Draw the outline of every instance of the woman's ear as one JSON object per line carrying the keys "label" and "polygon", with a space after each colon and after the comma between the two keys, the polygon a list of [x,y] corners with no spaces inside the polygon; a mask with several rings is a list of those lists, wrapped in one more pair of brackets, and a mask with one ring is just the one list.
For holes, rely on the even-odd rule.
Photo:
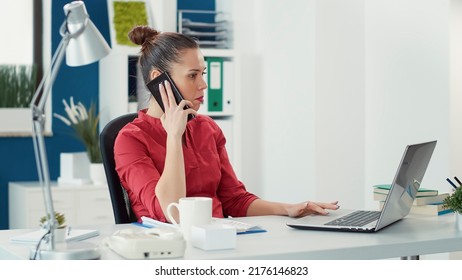
{"label": "woman's ear", "polygon": [[151,71],[150,76],[151,80],[152,80],[159,76],[160,74],[161,76],[161,72],[156,69],[155,69]]}

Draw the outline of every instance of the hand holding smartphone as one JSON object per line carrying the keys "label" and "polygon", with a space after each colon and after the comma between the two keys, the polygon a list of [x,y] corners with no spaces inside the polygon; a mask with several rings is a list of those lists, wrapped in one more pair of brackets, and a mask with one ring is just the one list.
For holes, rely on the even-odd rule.
{"label": "hand holding smartphone", "polygon": [[[165,112],[165,107],[164,107],[159,88],[159,84],[163,83],[164,87],[165,87],[165,85],[164,81],[168,81],[170,83],[176,103],[177,104],[178,104],[184,99],[182,95],[167,72],[163,72],[163,73],[154,79],[147,83],[147,85],[146,85],[160,106],[163,111]],[[188,114],[188,121],[196,117],[192,114]],[[186,109],[191,108],[187,105],[183,108]]]}

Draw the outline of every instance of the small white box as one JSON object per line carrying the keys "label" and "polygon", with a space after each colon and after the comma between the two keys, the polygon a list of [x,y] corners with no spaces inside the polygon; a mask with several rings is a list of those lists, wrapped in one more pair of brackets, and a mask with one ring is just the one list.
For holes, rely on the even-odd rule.
{"label": "small white box", "polygon": [[90,181],[89,172],[89,167],[90,163],[86,152],[80,152],[76,153],[60,153],[60,176],[58,179],[58,183],[79,184],[87,183]]}
{"label": "small white box", "polygon": [[218,225],[211,224],[207,225],[197,226],[192,226],[191,231],[191,242],[193,246],[203,250],[211,250],[232,249],[236,247],[237,232],[235,228],[227,225]]}

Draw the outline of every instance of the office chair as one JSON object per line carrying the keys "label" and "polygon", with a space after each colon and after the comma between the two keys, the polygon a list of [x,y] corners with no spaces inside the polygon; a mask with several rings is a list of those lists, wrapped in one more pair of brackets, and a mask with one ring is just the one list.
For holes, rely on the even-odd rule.
{"label": "office chair", "polygon": [[137,113],[130,113],[118,117],[110,121],[103,129],[100,134],[100,145],[103,163],[107,180],[116,225],[117,224],[129,223],[137,221],[136,217],[132,210],[128,196],[125,189],[122,186],[118,175],[115,169],[114,148],[115,140],[120,130],[128,123],[132,121],[137,117]]}

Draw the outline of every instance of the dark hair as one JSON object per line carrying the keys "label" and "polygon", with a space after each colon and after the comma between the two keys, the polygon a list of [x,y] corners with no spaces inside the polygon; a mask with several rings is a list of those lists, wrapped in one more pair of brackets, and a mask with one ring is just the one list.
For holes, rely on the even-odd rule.
{"label": "dark hair", "polygon": [[151,71],[155,69],[161,72],[169,72],[173,63],[180,63],[180,54],[187,49],[195,49],[199,47],[197,42],[192,38],[183,34],[171,32],[160,32],[148,26],[135,26],[128,34],[129,39],[134,43],[141,46],[141,55],[139,60],[141,71],[146,84],[151,80],[150,75]]}

